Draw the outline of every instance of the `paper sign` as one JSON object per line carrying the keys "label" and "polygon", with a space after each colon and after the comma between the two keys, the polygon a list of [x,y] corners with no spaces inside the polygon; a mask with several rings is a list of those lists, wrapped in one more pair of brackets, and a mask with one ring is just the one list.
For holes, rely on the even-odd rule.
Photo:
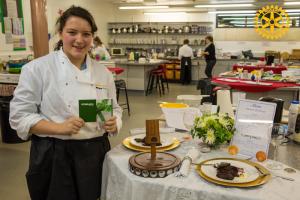
{"label": "paper sign", "polygon": [[233,144],[239,148],[239,153],[240,155],[244,155],[252,157],[256,157],[255,156],[258,151],[265,151],[267,156],[271,137],[272,125],[271,123],[243,123],[239,122],[235,127],[236,127],[236,131],[232,140],[232,144]]}
{"label": "paper sign", "polygon": [[94,99],[89,99],[87,100],[79,100],[79,117],[83,119],[86,122],[96,122],[96,117],[97,113],[96,106],[96,100]]}
{"label": "paper sign", "polygon": [[97,116],[100,121],[101,122],[105,122],[108,118],[112,117],[113,113],[112,99],[107,99],[97,100],[97,101],[94,99],[86,99],[84,100],[79,100],[79,117],[83,119],[86,122],[96,122],[97,120]]}
{"label": "paper sign", "polygon": [[258,151],[263,151],[268,155],[269,144],[270,144],[273,121],[276,109],[276,104],[267,102],[260,101],[246,100],[240,100],[237,109],[235,124],[236,131],[232,139],[231,144],[237,146],[239,149],[239,154],[252,157],[255,157]]}
{"label": "paper sign", "polygon": [[249,100],[243,99],[244,100],[240,100],[238,106],[236,114],[236,122],[242,120],[250,120],[253,122],[264,123],[273,123],[273,121],[275,114],[277,104],[273,103],[260,101]]}

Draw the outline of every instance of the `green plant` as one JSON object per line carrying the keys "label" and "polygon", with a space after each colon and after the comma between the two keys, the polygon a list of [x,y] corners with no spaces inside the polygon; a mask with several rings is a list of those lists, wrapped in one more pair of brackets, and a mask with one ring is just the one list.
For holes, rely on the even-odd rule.
{"label": "green plant", "polygon": [[214,114],[212,115],[204,115],[200,117],[196,117],[194,121],[194,124],[191,130],[191,135],[194,137],[192,138],[197,137],[201,139],[205,143],[213,147],[219,146],[219,145],[231,140],[235,130],[234,125],[234,119],[233,119],[226,114]]}

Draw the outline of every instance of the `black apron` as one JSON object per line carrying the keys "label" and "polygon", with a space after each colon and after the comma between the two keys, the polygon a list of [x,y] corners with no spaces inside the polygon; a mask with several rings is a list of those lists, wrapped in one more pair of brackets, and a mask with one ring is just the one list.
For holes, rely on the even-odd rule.
{"label": "black apron", "polygon": [[191,63],[191,57],[183,57],[181,58],[181,62],[180,79],[182,84],[190,84],[191,80],[191,68],[192,64]]}
{"label": "black apron", "polygon": [[47,137],[40,137],[33,135],[31,144],[29,170],[26,175],[29,192],[32,200],[95,200],[100,197],[101,189],[102,171],[102,167],[105,155],[110,149],[110,144],[106,133],[104,136],[85,140],[64,140]]}

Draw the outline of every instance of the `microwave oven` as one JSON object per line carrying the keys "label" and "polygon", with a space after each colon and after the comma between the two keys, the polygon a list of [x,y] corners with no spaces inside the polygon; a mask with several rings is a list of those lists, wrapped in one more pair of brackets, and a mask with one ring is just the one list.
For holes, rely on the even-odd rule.
{"label": "microwave oven", "polygon": [[112,48],[110,49],[111,55],[115,56],[116,55],[124,55],[124,51],[123,48]]}

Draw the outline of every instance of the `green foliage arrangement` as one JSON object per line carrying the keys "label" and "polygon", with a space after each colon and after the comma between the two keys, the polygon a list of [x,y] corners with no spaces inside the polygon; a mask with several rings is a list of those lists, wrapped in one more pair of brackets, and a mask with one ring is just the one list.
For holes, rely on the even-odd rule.
{"label": "green foliage arrangement", "polygon": [[230,141],[233,136],[235,130],[234,125],[234,119],[230,117],[226,114],[221,114],[217,113],[219,114],[205,115],[204,115],[200,117],[196,117],[192,128],[191,131],[193,138],[196,137],[200,138],[205,143],[212,147],[216,147],[228,141]]}

